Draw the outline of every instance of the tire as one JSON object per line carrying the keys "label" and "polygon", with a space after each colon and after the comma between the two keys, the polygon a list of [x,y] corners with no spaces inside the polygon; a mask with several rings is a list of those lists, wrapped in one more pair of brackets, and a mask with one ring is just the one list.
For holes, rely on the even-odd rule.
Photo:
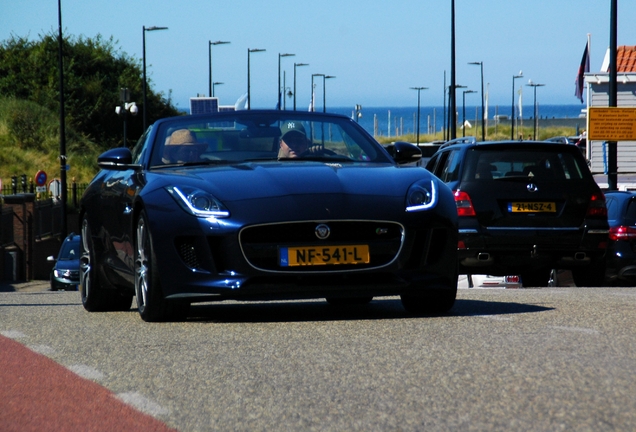
{"label": "tire", "polygon": [[448,312],[453,306],[455,302],[457,291],[456,285],[454,288],[438,288],[426,289],[423,293],[413,294],[401,294],[401,300],[402,304],[406,311],[412,314],[419,315],[442,315]]}
{"label": "tire", "polygon": [[601,287],[605,286],[605,271],[606,273],[605,261],[594,262],[586,267],[574,268],[571,270],[574,283],[578,287]]}
{"label": "tire", "polygon": [[367,296],[363,297],[342,297],[344,298],[336,297],[329,297],[325,299],[330,305],[337,306],[346,306],[363,305],[367,304],[371,302],[373,298],[372,296]]}
{"label": "tire", "polygon": [[534,269],[530,271],[521,273],[521,281],[523,287],[546,287],[550,286],[551,275],[552,269],[538,268],[540,269]]}
{"label": "tire", "polygon": [[142,211],[137,222],[135,234],[135,250],[134,254],[135,266],[135,291],[139,313],[142,319],[147,322],[153,322],[186,319],[189,309],[189,303],[172,301],[168,301],[164,299],[158,274],[152,236],[147,223],[147,214]]}
{"label": "tire", "polygon": [[88,312],[113,311],[122,311],[129,310],[132,303],[132,295],[128,294],[120,294],[116,289],[101,278],[99,273],[98,262],[96,253],[87,216],[83,217],[81,228],[80,255],[80,282],[79,289],[83,306]]}
{"label": "tire", "polygon": [[92,312],[103,311],[107,310],[107,299],[100,286],[97,264],[96,254],[89,223],[86,214],[82,221],[81,230],[80,253],[80,293],[83,306],[87,311]]}

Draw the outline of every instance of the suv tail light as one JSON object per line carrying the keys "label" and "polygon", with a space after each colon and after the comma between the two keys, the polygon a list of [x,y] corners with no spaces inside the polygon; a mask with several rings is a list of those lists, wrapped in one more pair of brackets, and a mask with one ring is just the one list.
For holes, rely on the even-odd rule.
{"label": "suv tail light", "polygon": [[607,209],[605,203],[605,198],[602,192],[597,192],[591,196],[586,215],[586,217],[597,218],[607,218]]}
{"label": "suv tail light", "polygon": [[614,241],[619,240],[636,240],[636,228],[628,226],[619,226],[617,227],[611,227],[609,231],[609,239]]}
{"label": "suv tail light", "polygon": [[475,216],[476,214],[469,195],[465,192],[458,190],[454,191],[454,196],[456,204],[458,216]]}

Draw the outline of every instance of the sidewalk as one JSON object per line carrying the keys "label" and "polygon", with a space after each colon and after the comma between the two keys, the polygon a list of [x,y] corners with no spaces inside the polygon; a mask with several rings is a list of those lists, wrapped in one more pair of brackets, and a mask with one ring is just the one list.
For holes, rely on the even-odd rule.
{"label": "sidewalk", "polygon": [[47,280],[35,280],[26,282],[22,281],[13,282],[9,281],[0,281],[0,292],[37,292],[46,291],[50,289],[50,282]]}

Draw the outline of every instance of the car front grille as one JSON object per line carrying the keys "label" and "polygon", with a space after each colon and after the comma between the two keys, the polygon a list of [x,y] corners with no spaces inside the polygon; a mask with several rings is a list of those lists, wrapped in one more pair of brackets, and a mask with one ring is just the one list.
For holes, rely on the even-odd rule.
{"label": "car front grille", "polygon": [[[331,221],[297,222],[269,224],[247,227],[242,230],[239,235],[240,244],[244,257],[250,265],[259,270],[282,272],[330,272],[347,270],[377,268],[388,264],[395,260],[402,247],[404,232],[403,226],[395,222],[379,221],[353,221]],[[297,247],[320,248],[328,246],[347,246],[350,245],[368,245],[369,249],[370,260],[369,264],[308,265],[302,266],[281,266],[279,253],[280,248],[291,247]],[[317,234],[319,225],[326,225],[331,233],[324,239],[320,239]]]}

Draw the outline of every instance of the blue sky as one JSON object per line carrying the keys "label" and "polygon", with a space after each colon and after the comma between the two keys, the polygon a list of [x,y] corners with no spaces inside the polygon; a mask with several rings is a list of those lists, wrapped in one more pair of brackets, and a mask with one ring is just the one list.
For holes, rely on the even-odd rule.
{"label": "blue sky", "polygon": [[[287,87],[293,87],[294,62],[310,64],[296,69],[297,107],[307,108],[311,94],[311,74],[325,74],[337,77],[326,81],[327,106],[415,106],[418,93],[409,87],[429,87],[420,93],[422,106],[443,105],[444,72],[450,80],[450,0],[316,0],[232,0],[228,1],[198,0],[62,0],[63,32],[68,35],[113,37],[119,50],[137,58],[142,59],[142,26],[168,26],[169,30],[146,33],[147,71],[155,91],[172,94],[173,103],[187,109],[190,97],[209,93],[208,41],[224,40],[232,43],[212,47],[213,80],[225,84],[216,86],[215,94],[223,105],[232,105],[247,90],[247,50],[257,48],[267,51],[251,54],[251,96],[252,108],[272,108],[276,105],[279,53],[292,53],[296,56],[283,58],[281,64]],[[512,76],[523,70],[524,79],[515,80],[518,89],[523,83],[524,103],[532,104],[532,88],[526,86],[529,79],[546,85],[537,90],[537,100],[543,104],[576,104],[574,81],[587,38],[591,33],[591,71],[598,71],[609,43],[610,1],[592,0],[456,0],[456,83],[480,91],[480,69],[467,63],[481,60],[484,65],[484,75],[490,106],[509,106],[512,98]],[[12,35],[33,39],[58,29],[57,0],[3,0],[0,10],[0,39],[5,40]],[[618,45],[636,45],[636,27],[630,22],[636,14],[636,1],[618,1]],[[322,78],[316,77],[316,107],[322,107]],[[466,105],[480,103],[480,94],[466,94]],[[288,108],[294,103],[288,98]]]}

